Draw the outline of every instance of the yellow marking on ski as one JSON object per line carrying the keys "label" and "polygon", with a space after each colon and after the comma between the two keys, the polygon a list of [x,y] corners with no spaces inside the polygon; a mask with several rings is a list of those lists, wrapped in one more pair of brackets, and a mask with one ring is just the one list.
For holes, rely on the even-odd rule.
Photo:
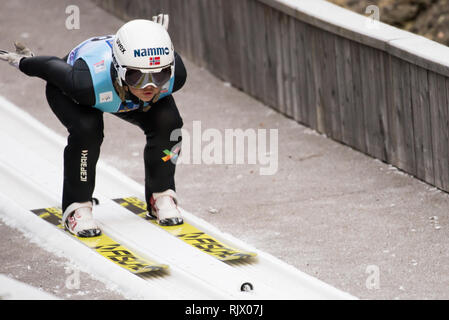
{"label": "yellow marking on ski", "polygon": [[56,207],[49,207],[51,208],[46,208],[47,211],[52,214],[62,219],[62,216],[63,214],[61,209]]}
{"label": "yellow marking on ski", "polygon": [[[79,237],[67,232],[71,236],[75,238],[110,261],[126,269],[135,274],[139,274],[166,269],[168,269],[168,265],[163,264],[159,264],[153,261],[141,257],[103,233],[99,236],[95,237]],[[62,218],[62,209],[55,207],[33,210],[38,216],[61,229],[65,229],[62,224],[60,219]],[[56,225],[55,220],[55,216],[58,220],[59,224]]]}
{"label": "yellow marking on ski", "polygon": [[75,236],[77,239],[109,260],[134,273],[144,273],[150,271],[157,271],[163,269],[167,269],[168,265],[161,265],[149,260],[142,258],[127,248],[110,238],[106,234],[102,233],[100,236],[89,238],[84,238]]}
{"label": "yellow marking on ski", "polygon": [[43,219],[45,219],[51,216],[51,213],[47,212],[46,212],[39,214],[39,217]]}
{"label": "yellow marking on ski", "polygon": [[[155,225],[163,229],[188,244],[208,254],[213,256],[222,261],[238,260],[244,258],[254,257],[258,254],[240,250],[227,246],[211,236],[203,232],[199,229],[186,222],[180,225],[172,226],[160,226],[155,219],[149,219],[146,217],[147,209],[145,202],[135,197],[127,197],[122,199],[119,204],[133,212],[139,216],[148,220]],[[137,212],[130,207],[132,205],[137,208],[143,211],[141,212]]]}

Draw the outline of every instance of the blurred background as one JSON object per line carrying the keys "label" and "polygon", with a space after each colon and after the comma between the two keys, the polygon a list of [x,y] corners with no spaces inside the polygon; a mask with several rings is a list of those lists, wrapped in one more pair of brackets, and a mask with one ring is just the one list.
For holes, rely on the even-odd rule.
{"label": "blurred background", "polygon": [[375,5],[379,7],[380,11],[380,20],[386,23],[397,27],[426,37],[430,39],[449,46],[449,0],[326,0],[361,14],[365,14],[366,8],[370,5]]}

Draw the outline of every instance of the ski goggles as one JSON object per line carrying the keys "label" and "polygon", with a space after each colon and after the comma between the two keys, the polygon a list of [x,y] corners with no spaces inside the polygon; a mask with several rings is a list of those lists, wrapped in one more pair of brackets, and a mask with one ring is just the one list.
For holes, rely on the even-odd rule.
{"label": "ski goggles", "polygon": [[124,68],[124,76],[123,78],[126,84],[134,88],[142,89],[150,85],[157,87],[161,87],[170,80],[173,72],[173,66],[169,66],[164,68],[158,72],[150,72],[150,70],[145,70],[147,72],[142,72],[144,70],[137,69],[128,68]]}

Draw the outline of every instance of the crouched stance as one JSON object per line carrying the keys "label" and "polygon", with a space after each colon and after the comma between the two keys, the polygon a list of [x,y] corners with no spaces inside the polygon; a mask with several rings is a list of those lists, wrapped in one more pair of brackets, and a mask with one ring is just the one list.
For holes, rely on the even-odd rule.
{"label": "crouched stance", "polygon": [[173,131],[182,127],[183,123],[172,94],[184,85],[186,78],[186,72],[181,58],[174,50],[166,29],[169,17],[165,16],[165,24],[146,20],[133,20],[122,26],[114,36],[105,36],[88,39],[76,47],[63,59],[50,56],[34,56],[30,50],[22,45],[16,43],[16,54],[0,50],[0,59],[7,60],[27,75],[39,77],[47,81],[46,96],[51,109],[69,132],[67,144],[64,150],[64,175],[62,203],[64,225],[71,232],[79,236],[90,237],[102,233],[93,217],[92,210],[93,203],[92,198],[95,186],[96,166],[103,138],[103,112],[109,112],[124,120],[141,128],[146,138],[144,153],[145,175],[145,191],[149,215],[156,218],[161,225],[175,225],[184,223],[178,208],[174,176],[176,162],[164,160],[165,150],[170,150],[179,154],[180,139],[172,141],[170,137]]}

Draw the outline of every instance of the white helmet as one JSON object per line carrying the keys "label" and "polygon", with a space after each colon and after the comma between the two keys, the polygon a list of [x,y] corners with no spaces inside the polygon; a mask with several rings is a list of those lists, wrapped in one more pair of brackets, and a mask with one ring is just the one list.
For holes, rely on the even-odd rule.
{"label": "white helmet", "polygon": [[163,26],[155,22],[149,20],[137,19],[126,23],[119,29],[115,36],[112,48],[112,53],[113,63],[118,73],[118,77],[120,85],[124,82],[132,87],[141,88],[151,85],[155,87],[161,87],[172,77],[174,70],[174,49],[169,34]]}

